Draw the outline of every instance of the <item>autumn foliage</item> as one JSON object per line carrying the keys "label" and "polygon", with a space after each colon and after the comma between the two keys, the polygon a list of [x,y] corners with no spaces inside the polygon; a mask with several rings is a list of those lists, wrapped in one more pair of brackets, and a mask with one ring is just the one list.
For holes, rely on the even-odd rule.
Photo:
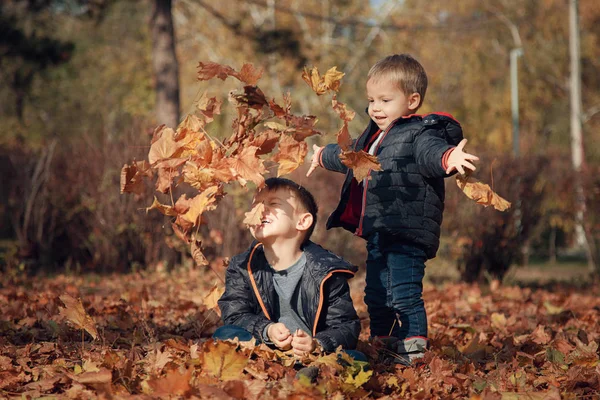
{"label": "autumn foliage", "polygon": [[358,348],[370,358],[371,369],[352,363],[341,354],[315,356],[305,360],[306,365],[318,366],[320,371],[314,384],[296,377],[295,359],[253,343],[214,342],[210,337],[220,322],[216,301],[221,293],[202,269],[181,270],[167,274],[160,272],[85,278],[70,276],[17,281],[0,288],[0,398],[58,397],[63,398],[198,398],[270,399],[291,398],[318,399],[398,398],[409,399],[544,399],[597,398],[600,394],[599,325],[600,295],[597,287],[582,292],[559,286],[545,290],[500,286],[497,281],[487,288],[465,284],[449,284],[439,287],[425,286],[424,296],[430,323],[431,348],[421,363],[412,368],[381,363],[375,346],[369,343],[366,308],[362,300],[362,278],[352,280],[353,297],[364,325]]}

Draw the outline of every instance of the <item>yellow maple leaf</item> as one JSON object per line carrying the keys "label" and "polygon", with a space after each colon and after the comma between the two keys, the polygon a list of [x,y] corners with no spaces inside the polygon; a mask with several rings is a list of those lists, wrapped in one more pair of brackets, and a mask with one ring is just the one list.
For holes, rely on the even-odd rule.
{"label": "yellow maple leaf", "polygon": [[457,173],[456,179],[457,185],[465,194],[469,198],[474,200],[478,204],[486,206],[492,205],[497,211],[504,211],[510,207],[511,203],[498,195],[491,189],[489,185],[483,183],[468,175],[463,176]]}
{"label": "yellow maple leaf", "polygon": [[59,298],[65,306],[65,308],[60,308],[60,315],[64,316],[67,320],[77,328],[85,330],[95,339],[96,339],[98,335],[94,321],[86,312],[80,299],[76,299],[68,294],[63,294]]}
{"label": "yellow maple leaf", "polygon": [[350,384],[357,388],[361,387],[363,385],[368,382],[370,378],[373,374],[372,370],[365,371],[363,367],[358,373],[354,375],[350,374],[346,377],[345,382],[345,383]]}
{"label": "yellow maple leaf", "polygon": [[237,345],[222,341],[210,341],[205,342],[201,359],[202,371],[224,381],[240,379],[243,375],[243,371],[248,362],[248,357],[242,353],[236,351]]}
{"label": "yellow maple leaf", "polygon": [[381,166],[378,161],[376,156],[365,152],[363,149],[357,152],[351,151],[345,151],[341,153],[339,157],[343,164],[352,169],[355,179],[359,182],[366,178],[371,170],[378,171],[382,170]]}

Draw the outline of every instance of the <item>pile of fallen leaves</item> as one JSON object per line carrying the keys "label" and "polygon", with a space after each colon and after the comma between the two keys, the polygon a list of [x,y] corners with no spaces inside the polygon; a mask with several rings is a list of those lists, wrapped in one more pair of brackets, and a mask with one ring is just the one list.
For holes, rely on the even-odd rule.
{"label": "pile of fallen leaves", "polygon": [[[117,398],[134,396],[138,398],[230,398],[237,399],[324,398],[420,398],[525,399],[598,398],[600,391],[599,341],[600,289],[596,287],[584,292],[564,287],[551,291],[494,285],[484,288],[463,284],[449,284],[442,287],[426,287],[425,298],[430,324],[431,349],[416,367],[406,367],[379,362],[376,348],[368,342],[368,330],[363,328],[359,349],[369,356],[371,369],[352,363],[341,354],[314,356],[304,361],[306,365],[317,365],[320,371],[315,383],[296,378],[298,364],[288,356],[251,343],[214,342],[210,337],[220,323],[216,302],[221,292],[206,281],[206,270],[182,270],[171,273],[147,272],[127,276],[77,277],[61,276],[16,282],[0,290],[0,398],[32,398],[58,396],[62,398]],[[366,312],[359,287],[352,287],[359,312],[366,319]],[[363,280],[355,279],[354,284],[364,284]]]}

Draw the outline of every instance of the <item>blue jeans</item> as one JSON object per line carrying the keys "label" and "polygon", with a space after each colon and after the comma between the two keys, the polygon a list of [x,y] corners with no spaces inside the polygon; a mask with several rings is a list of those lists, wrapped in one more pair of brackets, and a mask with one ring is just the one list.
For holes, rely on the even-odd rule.
{"label": "blue jeans", "polygon": [[[226,340],[230,339],[232,340],[236,338],[241,341],[248,341],[252,339],[253,335],[248,331],[238,326],[232,325],[225,325],[218,328],[213,335],[213,340]],[[354,350],[346,350],[342,350],[352,357],[357,361],[369,362],[368,361],[367,357],[361,352]],[[258,339],[257,342],[258,345]]]}
{"label": "blue jeans", "polygon": [[422,296],[426,257],[425,252],[420,248],[404,244],[395,244],[382,249],[379,244],[379,236],[375,233],[367,243],[367,249],[365,302],[368,308],[370,319],[371,336],[392,336],[403,340],[415,336],[427,337],[427,317]]}

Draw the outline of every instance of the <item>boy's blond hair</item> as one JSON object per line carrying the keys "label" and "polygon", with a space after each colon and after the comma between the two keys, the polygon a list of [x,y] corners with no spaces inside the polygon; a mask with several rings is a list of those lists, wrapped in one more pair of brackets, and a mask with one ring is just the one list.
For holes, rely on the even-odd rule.
{"label": "boy's blond hair", "polygon": [[367,75],[367,82],[372,79],[376,80],[383,79],[388,79],[398,87],[407,96],[417,92],[420,96],[420,101],[416,111],[423,103],[427,88],[428,82],[426,73],[422,65],[414,58],[407,54],[394,54],[380,60],[372,66]]}

